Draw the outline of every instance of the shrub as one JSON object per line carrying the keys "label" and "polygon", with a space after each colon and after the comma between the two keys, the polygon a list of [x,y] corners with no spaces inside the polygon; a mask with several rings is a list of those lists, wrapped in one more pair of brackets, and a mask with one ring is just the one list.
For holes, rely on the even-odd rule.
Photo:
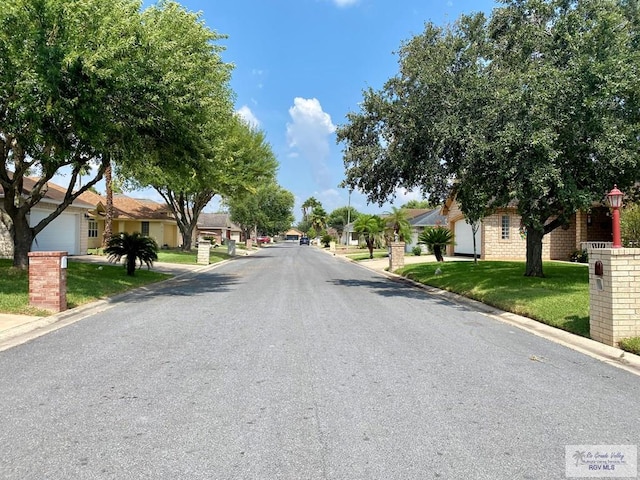
{"label": "shrub", "polygon": [[418,256],[420,256],[422,253],[422,248],[418,245],[417,245],[413,247],[412,251],[413,255]]}
{"label": "shrub", "polygon": [[586,250],[575,250],[570,256],[570,261],[580,263],[588,263],[588,255]]}
{"label": "shrub", "polygon": [[620,216],[621,235],[624,246],[638,246],[640,243],[640,204],[631,204],[622,209]]}
{"label": "shrub", "polygon": [[330,242],[334,239],[333,238],[331,235],[325,233],[321,238],[321,242],[323,243],[324,247],[329,247]]}

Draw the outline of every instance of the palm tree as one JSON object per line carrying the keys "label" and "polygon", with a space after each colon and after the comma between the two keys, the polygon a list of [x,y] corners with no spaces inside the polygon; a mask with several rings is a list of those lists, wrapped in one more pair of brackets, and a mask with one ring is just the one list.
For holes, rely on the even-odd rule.
{"label": "palm tree", "polygon": [[140,263],[140,267],[144,263],[149,269],[158,258],[157,254],[158,246],[155,240],[151,237],[143,236],[137,231],[132,234],[122,233],[114,235],[109,239],[107,247],[104,252],[108,255],[109,262],[119,262],[122,257],[126,257],[126,265],[127,275],[134,276],[137,259]]}
{"label": "palm tree", "polygon": [[385,222],[382,218],[377,215],[363,214],[358,217],[353,226],[355,232],[359,233],[361,238],[364,240],[369,250],[371,260],[373,257],[373,251],[376,244],[381,242],[384,236]]}
{"label": "palm tree", "polygon": [[405,242],[411,239],[412,232],[411,225],[408,220],[406,214],[406,210],[403,208],[392,207],[392,212],[387,212],[385,219],[387,221],[387,225],[392,232],[391,240]]}
{"label": "palm tree", "polygon": [[308,219],[311,223],[311,225],[316,231],[320,232],[326,229],[326,227],[328,216],[326,212],[322,206],[317,206],[313,208],[313,209]]}
{"label": "palm tree", "polygon": [[443,262],[442,249],[453,242],[453,234],[448,228],[442,227],[429,227],[419,234],[418,243],[426,244],[433,252],[438,262]]}
{"label": "palm tree", "polygon": [[322,206],[321,205],[321,203],[314,197],[309,197],[301,206],[301,207],[303,215],[303,220],[308,220],[309,212],[311,211],[316,207]]}
{"label": "palm tree", "polygon": [[113,194],[112,171],[111,161],[109,156],[108,164],[104,173],[105,178],[106,194],[105,217],[105,223],[102,242],[103,252],[112,236],[112,228],[114,211],[113,202]]}

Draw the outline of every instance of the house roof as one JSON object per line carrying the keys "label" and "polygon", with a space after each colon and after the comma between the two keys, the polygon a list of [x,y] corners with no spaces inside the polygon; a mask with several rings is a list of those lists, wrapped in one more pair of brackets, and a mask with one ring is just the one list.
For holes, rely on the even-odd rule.
{"label": "house roof", "polygon": [[[405,218],[409,221],[417,217],[429,212],[433,209],[407,209],[403,208],[401,209],[404,214]],[[381,218],[385,219],[391,216],[391,213],[386,212],[379,215]]]}
{"label": "house roof", "polygon": [[[149,199],[139,199],[120,194],[113,195],[114,218],[138,220],[164,220],[169,219],[173,220],[172,214],[167,206]],[[90,203],[96,210],[95,214],[103,215],[106,207],[106,197],[92,192],[88,191],[83,193],[80,197],[83,201]]]}
{"label": "house roof", "polygon": [[422,214],[412,218],[409,222],[412,226],[417,227],[421,227],[443,225],[447,225],[447,217],[441,214],[441,208],[436,208]]}
{"label": "house roof", "polygon": [[167,206],[148,199],[138,199],[119,194],[113,196],[113,203],[117,218],[127,218],[139,220],[153,219],[154,220],[160,220],[169,218],[173,219],[171,214]]}
{"label": "house roof", "polygon": [[216,229],[229,229],[233,231],[241,231],[241,228],[230,219],[230,215],[226,213],[201,213],[198,219],[197,226],[199,230]]}
{"label": "house roof", "polygon": [[87,190],[78,197],[83,201],[90,204],[94,207],[101,203],[104,204],[106,203],[106,198],[100,195],[89,190]]}
{"label": "house roof", "polygon": [[[47,203],[55,204],[57,205],[63,202],[66,194],[67,189],[66,188],[53,183],[49,181],[47,184],[47,191],[41,201]],[[38,177],[24,177],[23,182],[23,192],[30,193],[39,179]],[[74,207],[85,208],[92,208],[92,204],[87,202],[80,196],[71,203]],[[4,198],[4,191],[1,185],[0,188],[0,196]]]}

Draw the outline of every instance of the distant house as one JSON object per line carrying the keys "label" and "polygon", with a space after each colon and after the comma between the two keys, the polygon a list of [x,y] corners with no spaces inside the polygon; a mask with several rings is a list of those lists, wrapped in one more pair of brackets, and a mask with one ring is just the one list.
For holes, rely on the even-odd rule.
{"label": "distant house", "polygon": [[231,221],[229,213],[201,213],[198,219],[195,235],[195,241],[206,238],[211,238],[213,243],[221,244],[226,240],[234,240],[238,242],[244,241],[242,230],[238,225]]}
{"label": "distant house", "polygon": [[[558,228],[543,237],[543,251],[542,255],[544,260],[567,260],[574,251],[579,250],[584,242],[611,242],[611,221],[608,208],[595,204],[588,212],[576,212],[567,228]],[[526,231],[523,227],[515,206],[501,209],[483,219],[476,235],[477,254],[480,258],[488,260],[505,259],[526,260]],[[446,224],[454,234],[454,244],[447,247],[447,255],[473,255],[473,237],[471,229],[455,199],[448,199],[441,212],[446,218]]]}
{"label": "distant house", "polygon": [[[31,247],[31,251],[66,251],[71,255],[78,255],[87,253],[87,233],[89,214],[92,205],[79,198],[72,203],[37,235]],[[28,218],[29,224],[32,228],[43,219],[47,217],[63,202],[67,189],[51,182],[47,182],[48,189],[42,200],[31,209]],[[13,257],[13,240],[6,225],[0,223],[0,257],[9,258]],[[37,178],[24,178],[24,189],[28,194],[37,182]],[[4,197],[4,192],[0,186],[0,198]]]}
{"label": "distant house", "polygon": [[[138,232],[154,239],[160,247],[173,248],[182,246],[182,239],[175,219],[168,206],[148,199],[139,199],[116,193],[113,197],[113,206],[114,210],[112,224],[112,234]],[[101,246],[105,224],[106,208],[106,197],[90,192],[84,192],[80,197],[83,201],[90,203],[93,207],[89,214],[87,235],[88,239],[88,248],[97,248]]]}
{"label": "distant house", "polygon": [[[406,248],[408,252],[417,242],[417,236],[424,227],[423,223],[430,221],[431,217],[427,217],[428,214],[434,212],[434,209],[403,209],[406,218],[409,222],[411,224],[413,233],[411,242],[406,242]],[[345,225],[341,240],[341,244],[352,246],[358,246],[360,241],[360,235],[354,231],[354,222]],[[379,214],[380,217],[384,219],[389,216],[386,214]],[[421,223],[415,223],[422,217]]]}
{"label": "distant house", "polygon": [[447,225],[447,217],[441,214],[441,208],[435,208],[415,216],[409,220],[412,230],[412,238],[406,244],[405,251],[409,252],[417,245],[419,236],[425,229],[430,227],[445,226]]}
{"label": "distant house", "polygon": [[303,232],[297,229],[293,228],[290,229],[284,233],[283,237],[285,241],[299,241],[300,238],[304,235]]}

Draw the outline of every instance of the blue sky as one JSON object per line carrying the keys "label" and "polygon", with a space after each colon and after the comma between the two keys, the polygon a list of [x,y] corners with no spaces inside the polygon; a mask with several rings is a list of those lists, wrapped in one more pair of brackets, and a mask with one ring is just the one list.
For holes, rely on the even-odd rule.
{"label": "blue sky", "polygon": [[[481,11],[489,12],[497,5],[491,0],[181,0],[181,4],[190,11],[200,11],[207,27],[229,36],[221,44],[227,47],[222,59],[235,65],[231,86],[236,94],[236,109],[249,121],[264,131],[280,164],[278,179],[280,185],[296,196],[295,215],[300,218],[300,204],[312,196],[321,201],[327,212],[348,204],[348,191],[337,187],[344,177],[342,146],[335,143],[335,127],[346,122],[346,113],[356,111],[364,89],[370,86],[378,90],[398,69],[396,52],[402,42],[423,31],[425,21],[431,21],[437,24],[452,23],[462,13]],[[388,210],[389,206],[368,205],[364,195],[354,191],[350,203],[361,212],[378,212]],[[398,206],[410,199],[420,197],[410,192],[399,192],[394,204]],[[155,198],[152,192],[132,192],[130,196],[144,196]],[[215,202],[207,210],[217,210]]]}

